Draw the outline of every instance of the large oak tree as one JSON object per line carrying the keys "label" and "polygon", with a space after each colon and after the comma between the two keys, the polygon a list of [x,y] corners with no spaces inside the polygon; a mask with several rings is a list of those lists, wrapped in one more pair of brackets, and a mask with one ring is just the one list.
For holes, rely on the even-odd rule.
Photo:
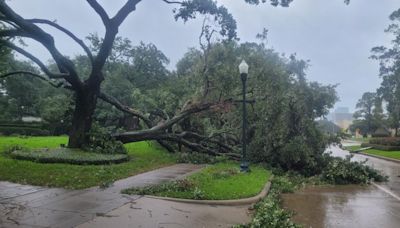
{"label": "large oak tree", "polygon": [[[118,138],[124,142],[154,139],[163,144],[163,140],[181,143],[191,149],[211,152],[210,150],[185,139],[188,134],[191,138],[202,137],[193,133],[188,132],[179,135],[169,134],[165,131],[191,114],[199,112],[221,105],[221,101],[215,102],[188,102],[176,115],[160,124],[156,125],[138,110],[124,105],[113,97],[101,92],[101,85],[105,78],[104,67],[112,49],[121,25],[127,17],[135,11],[141,0],[126,0],[124,4],[114,16],[110,16],[97,0],[85,0],[100,18],[105,28],[105,33],[97,52],[93,52],[84,42],[69,30],[51,20],[34,18],[30,19],[22,17],[7,4],[5,0],[0,0],[0,22],[7,26],[0,31],[0,44],[2,48],[6,47],[26,57],[38,65],[42,73],[33,72],[22,69],[4,74],[0,77],[9,77],[22,74],[38,78],[49,82],[52,86],[72,90],[75,96],[75,106],[72,119],[72,126],[69,136],[68,146],[72,148],[79,148],[89,143],[88,133],[92,126],[93,118],[98,98],[113,105],[122,111],[128,113],[141,119],[149,128],[145,130],[121,134]],[[198,15],[212,15],[213,19],[219,24],[219,34],[227,39],[236,39],[236,22],[224,6],[218,6],[216,1],[208,0],[192,0],[176,1],[160,0],[160,4],[173,4],[177,7],[174,11],[176,19],[188,20],[194,18]],[[72,61],[57,49],[54,38],[50,33],[46,31],[44,25],[49,26],[63,32],[82,47],[90,62],[91,70],[88,75],[80,75]],[[16,44],[13,40],[20,38],[31,39],[41,44],[50,54],[57,67],[57,72],[51,70],[36,56]],[[273,6],[288,6],[292,0],[269,0]],[[266,3],[266,0],[244,0],[250,4]]]}

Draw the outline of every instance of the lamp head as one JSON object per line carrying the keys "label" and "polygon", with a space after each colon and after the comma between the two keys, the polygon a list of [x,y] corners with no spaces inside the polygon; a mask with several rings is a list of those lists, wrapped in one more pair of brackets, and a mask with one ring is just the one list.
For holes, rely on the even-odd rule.
{"label": "lamp head", "polygon": [[248,71],[249,67],[245,60],[242,60],[242,61],[239,66],[239,70],[240,74],[248,74]]}

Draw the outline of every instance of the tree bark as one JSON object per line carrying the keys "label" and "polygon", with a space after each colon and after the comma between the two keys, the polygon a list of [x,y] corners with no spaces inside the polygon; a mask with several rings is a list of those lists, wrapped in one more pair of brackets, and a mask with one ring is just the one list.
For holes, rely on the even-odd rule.
{"label": "tree bark", "polygon": [[76,93],[75,103],[75,107],[73,115],[72,125],[69,137],[68,148],[81,148],[85,145],[89,143],[89,136],[88,134],[91,128],[93,119],[93,115],[96,107],[97,101],[97,93],[98,89],[94,91],[90,89],[80,92]]}

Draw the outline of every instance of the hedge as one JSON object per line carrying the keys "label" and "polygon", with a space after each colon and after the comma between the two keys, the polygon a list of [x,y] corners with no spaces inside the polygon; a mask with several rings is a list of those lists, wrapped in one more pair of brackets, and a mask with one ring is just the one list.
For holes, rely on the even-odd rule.
{"label": "hedge", "polygon": [[50,133],[48,130],[44,130],[39,128],[27,127],[16,127],[0,126],[0,133],[4,135],[15,135],[13,134],[21,135],[40,136],[50,135]]}
{"label": "hedge", "polygon": [[371,137],[375,138],[388,137],[390,136],[390,133],[386,133],[380,132],[379,133],[375,133],[371,134]]}
{"label": "hedge", "polygon": [[7,123],[0,123],[0,127],[25,127],[38,128],[42,128],[43,126],[43,124],[41,123],[34,123],[26,122],[28,123],[20,122],[9,122]]}
{"label": "hedge", "polygon": [[125,162],[129,160],[129,156],[124,154],[102,154],[82,151],[80,150],[64,148],[58,148],[56,149],[51,149],[31,150],[25,149],[12,151],[10,154],[10,157],[20,160],[26,160],[34,162],[43,163],[64,163],[78,165],[93,165],[116,164]]}
{"label": "hedge", "polygon": [[367,143],[363,143],[362,142],[361,147],[372,147],[374,149],[386,151],[400,151],[400,146],[381,145],[377,144]]}
{"label": "hedge", "polygon": [[370,139],[369,143],[374,144],[390,146],[400,146],[400,138],[394,137],[385,137],[383,138],[376,138]]}

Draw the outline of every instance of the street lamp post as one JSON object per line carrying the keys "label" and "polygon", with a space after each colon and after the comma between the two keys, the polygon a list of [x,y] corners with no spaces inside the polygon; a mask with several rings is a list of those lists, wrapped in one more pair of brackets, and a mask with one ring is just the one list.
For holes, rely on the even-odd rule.
{"label": "street lamp post", "polygon": [[246,148],[247,140],[246,141],[247,136],[246,132],[247,128],[246,121],[247,117],[246,100],[246,84],[248,73],[248,69],[249,67],[247,63],[243,60],[242,61],[239,66],[239,70],[241,78],[242,84],[243,101],[242,99],[243,106],[242,127],[242,158],[241,162],[240,167],[241,172],[248,172],[250,171],[249,166],[249,164],[247,160]]}

